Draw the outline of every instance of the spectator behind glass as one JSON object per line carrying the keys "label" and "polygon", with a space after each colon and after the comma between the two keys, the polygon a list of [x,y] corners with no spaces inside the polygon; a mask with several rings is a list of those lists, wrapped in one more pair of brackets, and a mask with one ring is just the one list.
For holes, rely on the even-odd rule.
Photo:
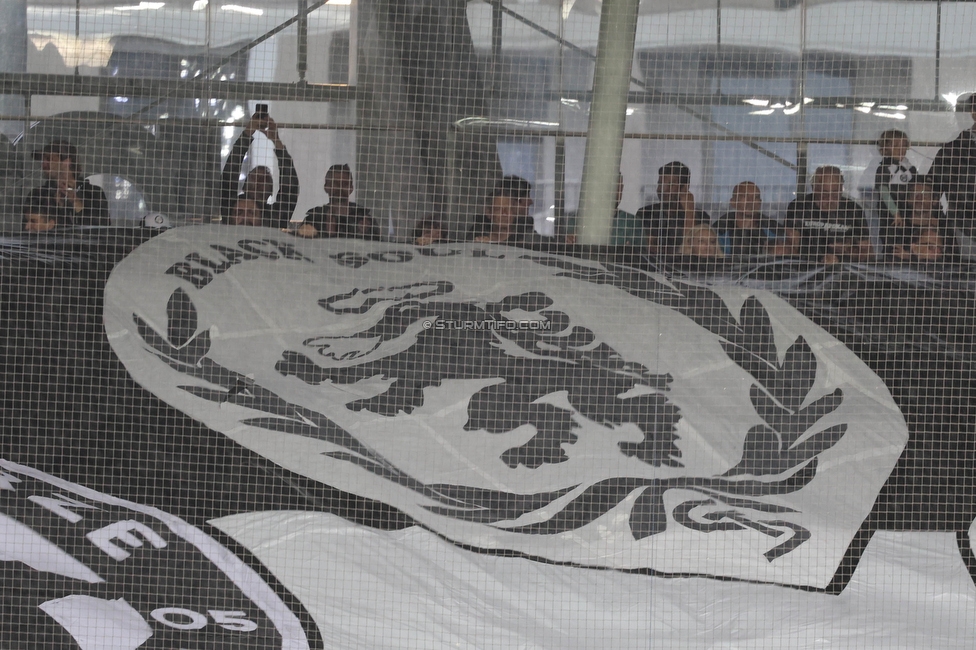
{"label": "spectator behind glass", "polygon": [[35,160],[40,160],[42,171],[47,181],[40,187],[33,190],[25,203],[25,215],[29,206],[48,205],[48,215],[58,226],[107,226],[111,224],[106,196],[101,188],[92,184],[84,177],[77,164],[78,155],[75,147],[65,140],[54,140],[33,153]]}
{"label": "spectator behind glass", "polygon": [[944,259],[946,237],[940,224],[940,205],[931,184],[920,179],[910,187],[907,202],[908,206],[901,225],[891,225],[883,234],[886,256],[895,261],[935,262]]}
{"label": "spectator behind glass", "polygon": [[682,255],[703,258],[720,258],[725,256],[719,245],[715,231],[708,225],[697,225],[685,230],[683,243],[678,252]]}
{"label": "spectator behind glass", "polygon": [[328,169],[324,177],[323,188],[329,198],[329,203],[309,210],[296,233],[303,237],[345,237],[365,239],[375,241],[380,239],[378,227],[368,210],[351,201],[350,198],[355,189],[352,173],[347,164],[335,164]]}
{"label": "spectator behind glass", "polygon": [[[254,169],[249,173],[244,185],[244,193],[235,202],[226,222],[230,225],[241,226],[263,226],[263,212],[261,206],[264,202],[259,198],[265,193],[259,188],[264,184],[264,180],[254,180],[264,176],[271,177],[271,172],[266,168],[260,167]],[[252,183],[248,181],[256,181]]]}
{"label": "spectator behind glass", "polygon": [[433,216],[427,216],[418,222],[412,234],[412,240],[415,245],[424,246],[445,241],[445,231],[441,222]]}
{"label": "spectator behind glass", "polygon": [[779,224],[762,213],[762,200],[760,188],[754,182],[746,181],[738,184],[733,189],[729,204],[730,211],[718,219],[712,226],[716,232],[720,248],[725,256],[786,255],[790,249],[787,233]]}
{"label": "spectator behind glass", "polygon": [[474,223],[468,233],[469,238],[477,241],[481,238],[489,236],[494,226],[491,218],[492,210],[500,217],[500,211],[507,210],[512,211],[512,223],[507,227],[513,234],[515,240],[529,239],[533,238],[535,224],[529,212],[532,208],[532,184],[520,176],[502,176],[488,202],[486,213],[475,217]]}
{"label": "spectator behind glass", "polygon": [[488,204],[485,215],[475,225],[473,241],[485,243],[497,243],[514,242],[519,238],[516,222],[521,213],[519,205],[519,199],[505,192],[496,191]]}
{"label": "spectator behind glass", "polygon": [[[618,173],[615,205],[617,208],[614,213],[609,246],[643,246],[644,240],[643,225],[636,215],[620,210],[619,206],[622,200],[624,191],[624,179],[622,173]],[[576,244],[578,237],[578,220],[576,216],[572,216],[567,221],[567,234],[564,239],[567,244]]]}
{"label": "spectator behind glass", "polygon": [[52,215],[51,206],[46,198],[42,196],[30,197],[24,206],[23,223],[23,231],[37,233],[51,231],[57,227],[57,219]]}
{"label": "spectator behind glass", "polygon": [[535,235],[533,220],[529,213],[532,205],[531,192],[532,188],[529,182],[519,176],[505,176],[498,184],[487,206],[486,214],[478,218],[471,230],[471,239],[476,242],[487,243],[529,244],[545,242],[547,238]]}
{"label": "spectator behind glass", "polygon": [[874,256],[863,211],[859,205],[843,195],[843,174],[837,166],[822,166],[816,170],[811,180],[811,193],[794,200],[788,207],[785,226],[790,230],[789,237],[797,242],[796,249],[790,252],[827,264],[842,262],[869,262]]}
{"label": "spectator behind glass", "polygon": [[904,216],[907,212],[909,189],[917,174],[917,170],[911,165],[906,156],[910,148],[910,141],[906,133],[897,129],[889,129],[879,136],[878,147],[882,159],[875,174],[874,189],[877,196],[877,208],[882,231],[890,226],[901,227],[904,223]]}
{"label": "spectator behind glass", "polygon": [[657,191],[659,203],[645,206],[638,211],[637,216],[643,227],[649,249],[652,254],[673,255],[693,255],[703,257],[722,256],[714,232],[709,226],[710,216],[696,207],[695,198],[690,189],[690,169],[681,162],[673,161],[662,166],[658,171]]}
{"label": "spectator behind glass", "polygon": [[[221,213],[230,225],[261,225],[278,228],[283,228],[287,226],[297,204],[299,184],[293,161],[279,136],[276,123],[266,112],[259,110],[249,119],[242,133],[234,144],[221,176]],[[244,159],[250,148],[252,137],[258,131],[262,132],[273,145],[279,168],[279,190],[274,204],[268,203],[274,193],[274,179],[271,169],[262,166],[256,167],[248,173],[241,193],[237,191]]]}

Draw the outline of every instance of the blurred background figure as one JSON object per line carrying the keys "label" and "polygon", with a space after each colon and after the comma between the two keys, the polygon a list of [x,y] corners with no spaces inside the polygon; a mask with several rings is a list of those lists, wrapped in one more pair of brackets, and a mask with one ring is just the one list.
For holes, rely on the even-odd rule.
{"label": "blurred background figure", "polygon": [[[266,104],[258,104],[257,109],[234,144],[221,176],[221,213],[230,225],[261,225],[278,228],[287,227],[297,203],[299,191],[299,183],[293,160],[279,137],[277,125],[268,113]],[[244,160],[250,150],[253,136],[258,132],[262,133],[273,146],[278,165],[279,181],[278,193],[273,203],[269,203],[274,195],[274,176],[272,170],[265,166],[256,166],[246,176],[241,193],[238,189]]]}
{"label": "blurred background figure", "polygon": [[[700,247],[692,245],[685,247],[685,237],[692,229],[700,227],[709,228],[710,218],[706,212],[697,207],[695,197],[690,191],[691,171],[686,165],[678,161],[672,161],[658,169],[657,193],[659,202],[642,207],[636,214],[643,225],[648,247],[651,253],[664,255],[689,254],[689,250]],[[707,237],[707,233],[696,231],[695,241],[701,244]],[[714,252],[718,250],[717,246],[707,246],[702,252]]]}
{"label": "blurred background figure", "polygon": [[501,222],[511,221],[502,227],[515,239],[519,240],[536,238],[534,230],[535,222],[529,212],[532,208],[532,184],[520,176],[509,175],[502,178],[495,187],[484,214],[476,218],[468,234],[470,238],[476,241],[486,241],[494,228],[497,236]]}
{"label": "blurred background figure", "polygon": [[733,189],[729,204],[730,211],[718,219],[713,225],[721,251],[727,256],[787,255],[790,247],[786,230],[773,220],[762,213],[763,204],[760,189],[756,183],[749,181],[738,183]]}
{"label": "blurred background figure", "polygon": [[682,243],[678,251],[679,255],[703,258],[720,258],[725,256],[720,247],[715,231],[707,225],[696,225],[685,230]]}
{"label": "blurred background figure", "polygon": [[883,233],[885,256],[894,261],[908,261],[931,262],[939,261],[945,259],[947,243],[952,239],[946,235],[938,199],[931,184],[922,179],[911,185],[908,191],[907,208],[900,224],[892,223]]}
{"label": "blurred background figure", "polygon": [[540,243],[550,239],[534,233],[534,221],[529,212],[533,202],[531,197],[532,185],[524,178],[509,175],[502,178],[488,202],[486,213],[477,219],[469,234],[471,240],[482,243],[502,243],[517,244]]}
{"label": "blurred background figure", "polygon": [[835,166],[828,165],[817,168],[811,180],[811,193],[794,200],[787,209],[786,227],[791,231],[789,236],[797,241],[797,254],[827,264],[842,262],[865,262],[873,259],[874,254],[864,213],[858,204],[843,194],[844,180],[841,170]]}
{"label": "blurred background figure", "polygon": [[976,93],[967,93],[958,97],[955,106],[955,112],[966,119],[969,124],[954,140],[945,144],[938,152],[927,174],[937,196],[944,196],[947,204],[947,221],[944,228],[953,233],[954,247],[959,255],[968,259],[976,258]]}
{"label": "blurred background figure", "polygon": [[34,158],[41,162],[42,173],[47,180],[42,186],[32,191],[25,204],[25,208],[42,204],[48,207],[49,214],[59,226],[107,226],[111,224],[107,199],[102,189],[85,179],[77,163],[78,156],[77,149],[65,140],[53,140],[41,149],[34,152]]}
{"label": "blurred background figure", "polygon": [[266,188],[268,182],[273,182],[270,170],[264,167],[260,167],[252,170],[245,181],[243,194],[235,201],[227,220],[228,224],[238,226],[262,226],[264,222],[262,205],[266,205],[268,194]]}
{"label": "blurred background figure", "polygon": [[445,231],[441,222],[435,216],[427,216],[417,223],[412,234],[412,240],[415,245],[422,246],[426,246],[431,244],[445,241]]}
{"label": "blurred background figure", "polygon": [[23,217],[23,230],[26,232],[47,232],[57,228],[57,220],[52,214],[51,207],[46,197],[40,195],[36,196],[32,195],[25,203]]}
{"label": "blurred background figure", "polygon": [[350,237],[376,241],[380,239],[379,228],[368,209],[362,207],[351,201],[351,196],[355,190],[354,180],[350,167],[346,164],[335,164],[328,169],[323,180],[323,188],[329,198],[329,203],[309,210],[297,230],[297,234],[304,237]]}

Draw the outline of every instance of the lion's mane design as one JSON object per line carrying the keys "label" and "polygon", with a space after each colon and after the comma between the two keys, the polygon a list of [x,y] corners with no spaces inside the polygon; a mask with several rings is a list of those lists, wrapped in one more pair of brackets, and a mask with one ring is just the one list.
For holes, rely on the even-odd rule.
{"label": "lion's mane design", "polygon": [[[564,390],[571,407],[581,415],[607,428],[633,424],[645,435],[641,442],[619,442],[620,452],[656,466],[682,467],[675,428],[680,418],[679,408],[666,398],[671,375],[654,374],[645,366],[628,360],[586,328],[572,325],[566,313],[549,309],[554,302],[542,292],[523,293],[492,303],[455,302],[436,298],[454,291],[451,282],[441,282],[353,291],[323,299],[319,305],[335,314],[363,314],[377,310],[380,319],[372,326],[349,337],[307,339],[304,344],[343,366],[324,367],[302,352],[286,351],[275,368],[285,376],[294,376],[311,385],[326,383],[346,385],[377,377],[392,382],[381,394],[349,403],[346,407],[391,417],[423,406],[424,390],[450,380],[495,379],[500,381],[477,391],[470,399],[465,430],[505,433],[528,423],[537,433],[525,444],[505,451],[500,458],[513,469],[521,463],[531,468],[568,460],[562,445],[576,442],[574,412],[537,400]],[[436,328],[437,321],[469,322],[506,321],[514,310],[528,312],[552,325],[547,331],[528,329],[478,329]],[[407,349],[385,355],[383,344],[403,338],[413,340]],[[365,362],[345,366],[350,359],[369,357]],[[366,351],[343,353],[344,344]],[[417,326],[427,320],[428,329]]]}

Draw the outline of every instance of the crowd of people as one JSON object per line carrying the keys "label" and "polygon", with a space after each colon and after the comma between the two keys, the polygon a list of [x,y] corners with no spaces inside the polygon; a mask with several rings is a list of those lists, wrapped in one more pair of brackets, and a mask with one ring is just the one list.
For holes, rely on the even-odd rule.
{"label": "crowd of people", "polygon": [[[820,166],[810,178],[810,192],[791,201],[782,220],[765,213],[759,184],[746,179],[732,189],[727,212],[712,220],[691,192],[691,169],[680,161],[669,162],[658,169],[657,201],[632,214],[617,208],[613,214],[609,245],[632,247],[652,254],[716,258],[751,256],[801,257],[825,263],[883,261],[940,261],[956,254],[954,226],[976,218],[976,128],[963,131],[958,138],[942,147],[927,174],[920,174],[907,158],[911,143],[906,133],[892,129],[882,133],[877,143],[882,158],[874,178],[874,206],[880,225],[880,249],[873,245],[863,207],[843,193],[844,177],[839,166]],[[234,144],[220,178],[220,213],[225,224],[290,228],[300,189],[295,166],[278,134],[278,127],[265,109],[258,108]],[[54,140],[35,153],[47,181],[28,195],[23,212],[24,231],[43,232],[61,226],[110,225],[108,203],[102,190],[85,179],[77,164],[77,149],[65,140]],[[504,176],[465,236],[454,238],[441,220],[431,215],[418,221],[410,239],[418,246],[461,239],[477,242],[523,245],[577,244],[583,225],[571,216],[562,220],[555,237],[544,237],[533,230],[531,183],[517,176]],[[353,202],[354,180],[349,165],[338,164],[328,168],[322,186],[330,202],[307,211],[304,218],[292,231],[299,237],[351,237],[379,241],[380,228],[368,209]],[[241,184],[242,168],[254,134],[260,130],[273,146],[278,166],[278,193],[274,201],[273,170],[261,165],[249,170]],[[956,111],[970,113],[976,122],[976,95],[964,95],[958,99]],[[618,175],[617,206],[623,197],[623,175]]]}
{"label": "crowd of people", "polygon": [[[843,262],[902,261],[932,262],[947,259],[952,253],[953,236],[939,202],[943,190],[951,194],[957,190],[942,177],[920,176],[905,158],[911,143],[904,132],[887,130],[879,140],[882,161],[876,174],[881,243],[881,251],[874,247],[863,208],[843,193],[844,178],[839,166],[821,166],[811,175],[810,192],[791,201],[782,220],[774,219],[764,212],[761,191],[755,181],[742,181],[733,188],[726,213],[714,220],[700,207],[691,191],[691,170],[679,161],[668,162],[658,170],[657,201],[631,214],[617,208],[613,216],[609,244],[615,246],[630,246],[658,255],[712,258],[767,256],[805,258],[828,264]],[[569,218],[562,234],[554,238],[541,237],[532,230],[530,187],[524,179],[508,176],[498,185],[484,217],[478,219],[469,237],[471,241],[514,244],[577,243],[580,233],[576,218]],[[419,246],[445,240],[445,230],[430,217],[419,224],[413,239]],[[968,160],[946,161],[937,157],[935,169],[943,172],[970,164]],[[618,176],[617,205],[623,195],[623,178]],[[973,173],[959,179],[969,183]],[[976,159],[971,168],[976,174]]]}

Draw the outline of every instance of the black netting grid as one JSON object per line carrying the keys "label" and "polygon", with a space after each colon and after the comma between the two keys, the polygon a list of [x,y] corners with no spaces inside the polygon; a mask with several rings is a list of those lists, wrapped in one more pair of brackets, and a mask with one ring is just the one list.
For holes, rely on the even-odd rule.
{"label": "black netting grid", "polygon": [[473,2],[369,0],[168,1],[12,0],[0,4],[0,557],[4,583],[0,648],[615,647],[966,648],[974,615],[972,384],[976,168],[970,3],[941,1]]}

